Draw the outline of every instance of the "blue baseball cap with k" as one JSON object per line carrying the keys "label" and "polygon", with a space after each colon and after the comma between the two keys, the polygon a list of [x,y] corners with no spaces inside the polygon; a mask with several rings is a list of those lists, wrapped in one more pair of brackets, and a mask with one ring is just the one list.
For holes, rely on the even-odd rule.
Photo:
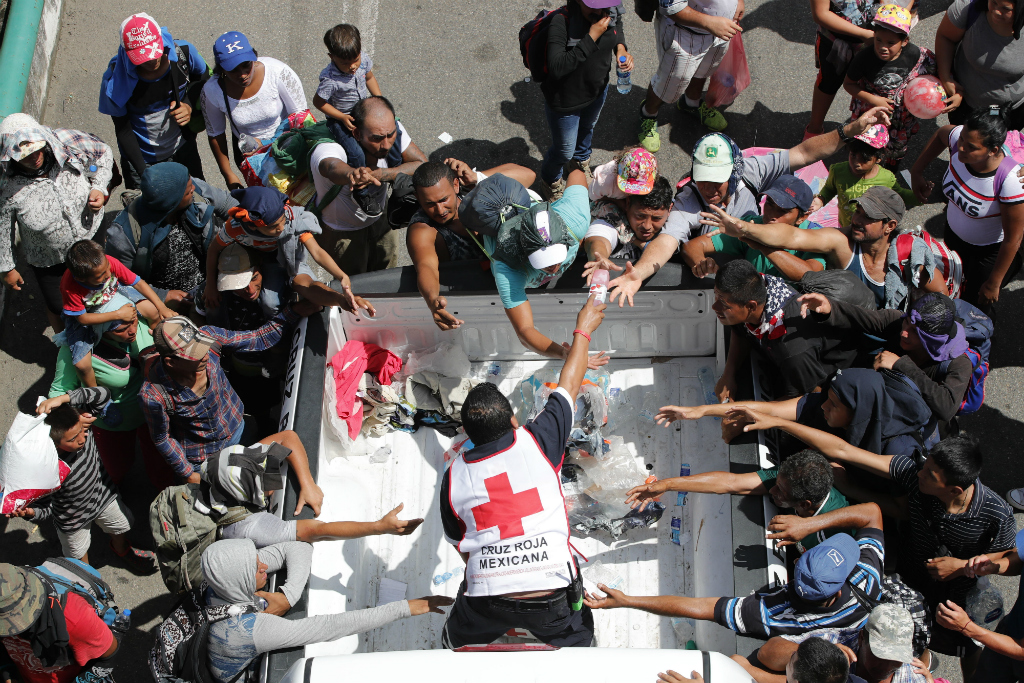
{"label": "blue baseball cap with k", "polygon": [[257,55],[245,35],[237,31],[233,31],[221,35],[214,43],[213,50],[216,65],[226,71],[232,71],[244,62],[257,60]]}
{"label": "blue baseball cap with k", "polygon": [[860,550],[858,542],[848,534],[842,533],[835,535],[804,553],[797,562],[794,573],[795,591],[800,598],[813,602],[820,602],[838,593],[855,568],[860,557]]}

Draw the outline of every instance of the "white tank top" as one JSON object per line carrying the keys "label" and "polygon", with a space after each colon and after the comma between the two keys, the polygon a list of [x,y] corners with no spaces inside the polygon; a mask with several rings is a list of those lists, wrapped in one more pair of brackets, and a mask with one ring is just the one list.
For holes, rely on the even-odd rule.
{"label": "white tank top", "polygon": [[456,458],[450,466],[450,505],[466,531],[458,547],[459,551],[469,554],[466,572],[466,595],[473,597],[501,595],[516,592],[562,589],[569,584],[569,527],[559,475],[529,432],[520,427],[510,448],[483,459],[467,463],[463,456]]}

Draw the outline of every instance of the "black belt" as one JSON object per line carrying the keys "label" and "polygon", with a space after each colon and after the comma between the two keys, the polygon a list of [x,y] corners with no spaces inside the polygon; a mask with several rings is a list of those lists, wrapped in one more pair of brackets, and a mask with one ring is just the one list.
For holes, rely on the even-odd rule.
{"label": "black belt", "polygon": [[491,596],[486,598],[490,607],[518,613],[535,612],[543,612],[548,611],[566,601],[566,589],[559,589],[549,596],[521,599]]}

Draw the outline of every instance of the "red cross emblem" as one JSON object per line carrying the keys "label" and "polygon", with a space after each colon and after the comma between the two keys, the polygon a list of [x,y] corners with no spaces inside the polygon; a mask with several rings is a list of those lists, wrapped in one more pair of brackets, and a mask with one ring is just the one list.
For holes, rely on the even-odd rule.
{"label": "red cross emblem", "polygon": [[506,472],[483,480],[490,500],[471,509],[478,531],[497,526],[500,533],[500,539],[524,535],[522,519],[527,516],[544,511],[537,487],[514,494]]}

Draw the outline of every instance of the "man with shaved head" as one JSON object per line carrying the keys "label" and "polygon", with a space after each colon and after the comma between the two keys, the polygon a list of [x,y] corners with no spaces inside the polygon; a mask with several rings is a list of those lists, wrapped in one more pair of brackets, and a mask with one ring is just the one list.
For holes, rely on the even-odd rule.
{"label": "man with shaved head", "polygon": [[385,97],[373,96],[359,101],[351,112],[355,126],[353,135],[363,153],[363,159],[350,158],[343,147],[336,143],[322,143],[315,148],[310,159],[311,172],[317,192],[316,203],[320,210],[324,232],[318,238],[322,247],[331,253],[340,268],[350,275],[397,266],[400,241],[388,220],[387,206],[392,185],[399,174],[410,175],[427,158],[413,142],[407,130],[396,118],[393,106]]}

